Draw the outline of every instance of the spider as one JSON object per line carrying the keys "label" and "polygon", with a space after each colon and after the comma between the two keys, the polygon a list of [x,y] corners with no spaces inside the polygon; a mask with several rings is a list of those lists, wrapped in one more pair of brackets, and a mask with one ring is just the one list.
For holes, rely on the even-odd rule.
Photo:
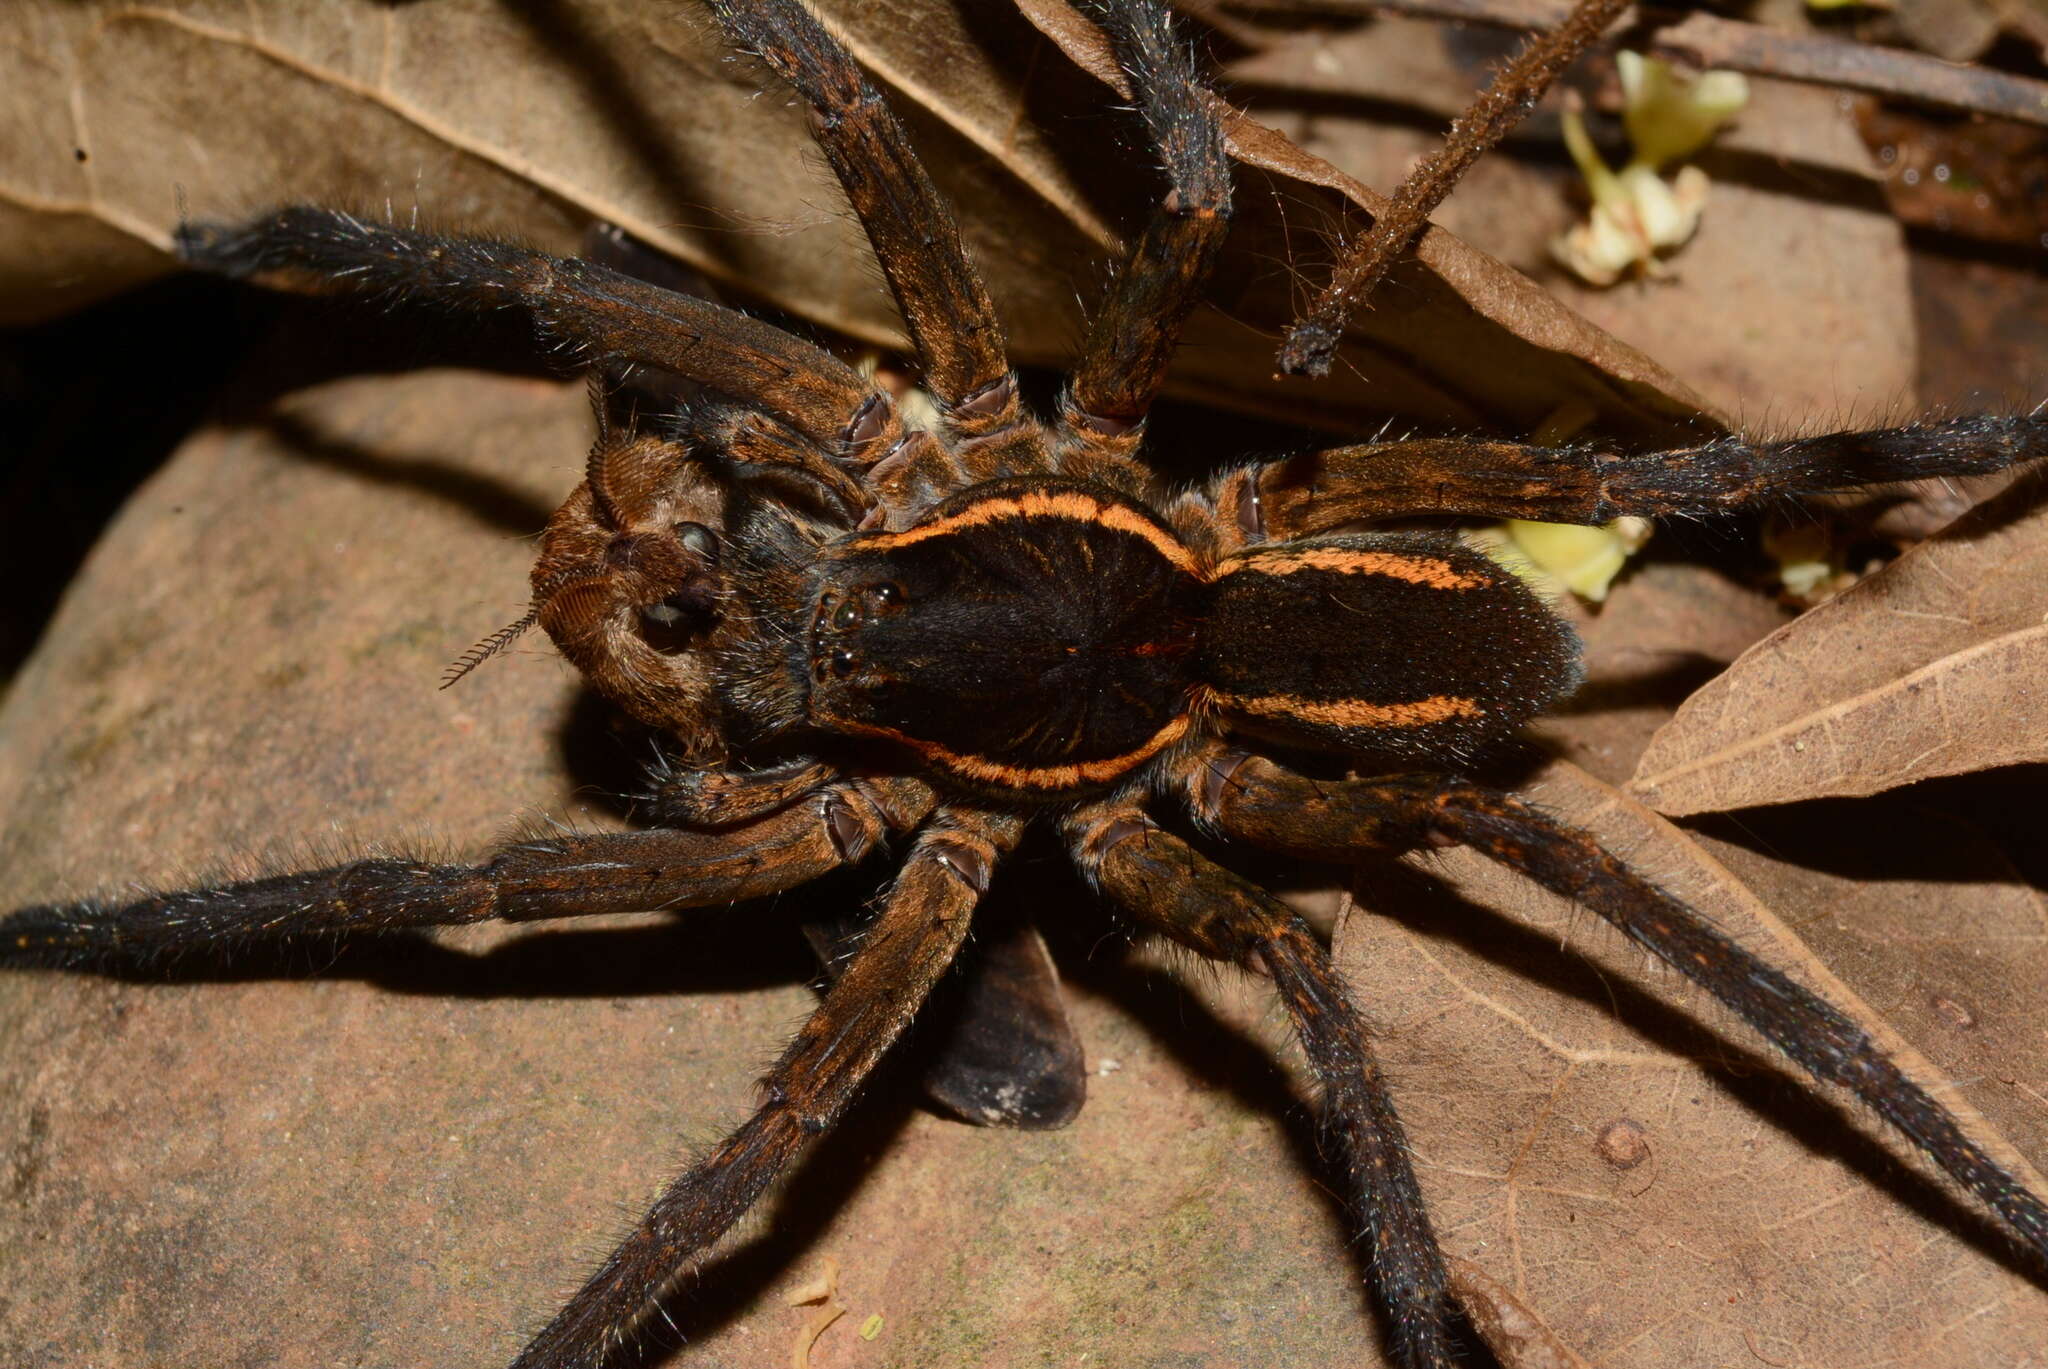
{"label": "spider", "polygon": [[[194,264],[276,285],[410,295],[477,311],[516,301],[591,362],[673,371],[714,394],[659,432],[617,421],[603,401],[584,480],[549,523],[532,576],[533,619],[601,695],[670,741],[651,778],[645,831],[525,839],[472,866],[387,857],[120,902],[34,906],[0,920],[0,958],[81,969],[285,939],[731,903],[774,894],[890,852],[894,882],[816,1011],[767,1074],[760,1109],[669,1184],[633,1231],[514,1362],[525,1367],[603,1363],[814,1137],[834,1126],[963,946],[998,865],[1034,826],[1057,839],[1109,905],[1195,954],[1269,980],[1308,1057],[1343,1196],[1356,1214],[1394,1360],[1410,1369],[1452,1363],[1455,1313],[1443,1257],[1371,1039],[1326,951],[1298,914],[1208,854],[1207,841],[1339,862],[1461,844],[1574,899],[1703,987],[1819,1080],[1845,1087],[1917,1145],[2034,1251],[2048,1255],[2048,1208],[1965,1137],[1946,1108],[1893,1066],[1855,1024],[1576,830],[1457,773],[1577,684],[1571,631],[1510,573],[1446,537],[1340,532],[1351,522],[1418,512],[1578,520],[1723,509],[1778,494],[2003,468],[2048,452],[2040,420],[1980,418],[1763,445],[1730,438],[1648,455],[1425,440],[1346,447],[1238,468],[1185,489],[1142,449],[1145,419],[1230,220],[1230,173],[1207,94],[1153,0],[1104,7],[1170,188],[1122,263],[1051,419],[1025,406],[986,292],[900,128],[850,57],[792,0],[713,0],[721,24],[797,90],[897,300],[942,422],[932,432],[908,427],[888,394],[823,351],[758,321],[590,264],[298,207],[237,227],[192,227],[182,245]],[[1037,1083],[1057,1094],[1073,1058],[1055,1050]]]}

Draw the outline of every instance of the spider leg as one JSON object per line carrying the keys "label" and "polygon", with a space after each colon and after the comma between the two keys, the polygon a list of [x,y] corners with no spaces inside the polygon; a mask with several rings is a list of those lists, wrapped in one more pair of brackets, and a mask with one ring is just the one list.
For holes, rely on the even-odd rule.
{"label": "spider leg", "polygon": [[851,55],[795,0],[712,0],[712,10],[736,46],[760,56],[812,109],[812,130],[868,237],[925,369],[925,384],[948,422],[955,456],[970,482],[1046,469],[1037,429],[1023,411],[1002,328],[985,285],[966,252],[956,219],[912,150],[907,134]]}
{"label": "spider leg", "polygon": [[339,211],[302,206],[280,210],[241,226],[186,224],[178,232],[179,254],[194,266],[288,290],[407,295],[471,312],[525,306],[546,336],[574,352],[580,362],[642,364],[673,372],[773,414],[815,444],[858,465],[873,463],[905,439],[894,405],[874,384],[822,349],[726,307],[670,291],[591,262],[549,256],[502,242],[427,234],[367,222]]}
{"label": "spider leg", "polygon": [[1240,530],[1249,541],[1300,537],[1360,520],[1428,513],[1514,518],[1597,525],[1627,515],[1699,514],[1783,497],[1934,477],[1991,473],[2048,456],[2048,415],[1982,416],[1760,443],[1731,435],[1690,447],[1631,455],[1592,445],[1549,448],[1512,443],[1432,439],[1329,449],[1220,476],[1210,491],[1223,526]]}
{"label": "spider leg", "polygon": [[812,505],[846,525],[858,524],[875,506],[874,493],[816,445],[791,428],[758,411],[730,405],[703,406],[685,416],[680,432],[693,448],[709,454],[732,468],[732,473],[743,479],[757,478],[776,487],[783,496],[801,506]]}
{"label": "spider leg", "polygon": [[1328,781],[1305,777],[1247,753],[1220,748],[1184,761],[1179,783],[1198,818],[1222,831],[1280,851],[1349,861],[1364,852],[1461,843],[1589,909],[1705,989],[1818,1080],[1843,1087],[1912,1141],[1961,1186],[1976,1196],[2036,1253],[2048,1259],[2048,1206],[1966,1137],[1952,1113],[1905,1074],[1846,1015],[1711,926],[1699,913],[1632,870],[1583,832],[1550,819],[1510,794],[1439,776],[1405,776],[1363,781]]}
{"label": "spider leg", "polygon": [[222,952],[251,942],[465,924],[494,919],[522,920],[727,903],[786,890],[865,857],[889,831],[913,828],[933,806],[932,791],[916,780],[842,782],[817,792],[813,803],[789,807],[742,827],[719,833],[668,830],[555,837],[510,845],[475,867],[383,858],[193,890],[150,895],[125,904],[91,903],[32,906],[0,918],[0,962],[74,968],[149,961],[197,952]]}
{"label": "spider leg", "polygon": [[812,758],[797,758],[761,770],[747,771],[687,766],[677,770],[666,755],[650,769],[651,785],[639,816],[658,827],[723,828],[756,821],[793,804],[841,778],[839,770]]}
{"label": "spider leg", "polygon": [[[1086,1101],[1086,1068],[1080,1040],[1069,1018],[1058,972],[1042,937],[1017,898],[1003,899],[1000,887],[977,909],[975,936],[950,975],[948,985],[925,1007],[919,1031],[933,1047],[924,1073],[926,1098],[969,1125],[1043,1130],[1063,1127],[1078,1115]],[[866,929],[865,919],[849,916],[802,925],[828,976],[840,976]]]}
{"label": "spider leg", "polygon": [[1223,135],[1209,92],[1196,74],[1189,52],[1171,33],[1166,5],[1155,0],[1118,0],[1100,7],[1101,18],[1116,40],[1154,146],[1165,165],[1171,187],[1141,234],[1130,246],[1088,336],[1061,407],[1059,460],[1063,473],[1109,481],[1136,492],[1144,488],[1148,474],[1132,463],[1146,414],[1163,384],[1183,323],[1197,301],[1230,227],[1232,189]]}
{"label": "spider leg", "polygon": [[911,1019],[964,941],[974,907],[986,890],[996,861],[1022,831],[1021,820],[946,810],[936,816],[913,846],[880,914],[848,967],[763,1080],[764,1103],[734,1134],[670,1183],[629,1236],[514,1362],[513,1369],[561,1369],[595,1365],[645,1317],[664,1286],[729,1229],[811,1138],[829,1129],[852,1102],[866,1076]]}
{"label": "spider leg", "polygon": [[1077,811],[1066,820],[1065,830],[1079,867],[1106,895],[1140,921],[1208,958],[1240,964],[1271,976],[1318,1084],[1320,1118],[1341,1149],[1346,1193],[1371,1243],[1372,1282],[1392,1328],[1394,1360],[1405,1369],[1450,1369],[1454,1359],[1446,1325],[1448,1274],[1410,1159],[1404,1132],[1371,1050],[1367,1030],[1324,949],[1307,926],[1279,899],[1202,856],[1180,839],[1157,828],[1134,803],[1104,802]]}

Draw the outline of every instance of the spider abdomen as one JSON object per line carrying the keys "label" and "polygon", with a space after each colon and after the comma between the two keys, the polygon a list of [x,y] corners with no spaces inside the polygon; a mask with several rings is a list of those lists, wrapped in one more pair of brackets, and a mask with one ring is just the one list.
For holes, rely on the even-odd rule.
{"label": "spider abdomen", "polygon": [[1203,581],[1195,555],[1147,509],[1104,488],[1074,481],[1008,480],[983,484],[941,504],[907,530],[854,536],[820,561],[806,645],[811,719],[833,730],[888,737],[913,747],[932,767],[971,784],[1051,797],[1110,782],[1181,736],[1187,728]]}
{"label": "spider abdomen", "polygon": [[1577,636],[1515,576],[1488,558],[1450,539],[1414,533],[1322,537],[1258,547],[1223,560],[1211,577],[1195,670],[1212,704],[1241,727],[1301,744],[1383,756],[1435,761],[1472,754],[1509,733],[1572,689],[1581,678]]}

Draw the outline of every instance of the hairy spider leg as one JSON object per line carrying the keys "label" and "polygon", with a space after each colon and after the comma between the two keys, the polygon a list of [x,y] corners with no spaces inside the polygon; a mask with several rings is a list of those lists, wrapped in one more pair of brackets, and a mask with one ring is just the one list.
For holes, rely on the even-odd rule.
{"label": "hairy spider leg", "polygon": [[1309,928],[1278,898],[1215,863],[1151,822],[1136,803],[1126,800],[1094,804],[1072,813],[1063,825],[1076,861],[1091,882],[1134,918],[1208,958],[1233,963],[1268,974],[1287,1009],[1318,1086],[1320,1123],[1339,1148],[1345,1196],[1370,1243],[1372,1288],[1388,1319],[1395,1361],[1405,1369],[1450,1369],[1455,1360],[1448,1329],[1447,1272],[1390,1092],[1371,1050],[1367,1030],[1324,949]]}
{"label": "hairy spider leg", "polygon": [[[1027,909],[996,909],[993,921],[983,916],[971,949],[972,973],[962,973],[951,1033],[942,1038],[924,1073],[927,1096],[957,1117],[974,1125],[1048,1129],[1064,1126],[1079,1114],[1086,1097],[1086,1076],[1080,1042],[1069,1019],[1056,966]],[[638,815],[655,825],[703,828],[757,821],[842,778],[840,771],[821,761],[802,757],[756,771],[671,768],[666,757],[651,772],[652,786]],[[857,909],[838,916],[820,915],[802,926],[829,975],[839,977],[867,922]]]}
{"label": "hairy spider leg", "polygon": [[1558,523],[1599,524],[1627,515],[1697,514],[1736,508],[1775,497],[1823,493],[1874,484],[1991,473],[2048,456],[2048,415],[1963,417],[1870,431],[1847,431],[1779,441],[1755,442],[1732,435],[1684,448],[1630,455],[1592,444],[1551,448],[1513,443],[1432,439],[1328,449],[1219,476],[1209,488],[1223,530],[1251,541],[1292,539],[1360,520],[1428,514],[1524,518]]}
{"label": "hairy spider leg", "polygon": [[588,261],[556,257],[490,240],[436,235],[375,224],[337,210],[294,205],[240,226],[185,224],[178,230],[178,252],[189,264],[270,287],[302,293],[392,294],[474,312],[519,306],[531,312],[543,336],[566,349],[579,365],[640,364],[672,372],[772,414],[828,456],[860,467],[871,464],[905,440],[893,403],[875,384],[822,349],[722,305],[674,292]]}
{"label": "hairy spider leg", "polygon": [[1104,482],[1135,496],[1150,492],[1157,477],[1135,460],[1147,412],[1161,390],[1185,320],[1198,300],[1230,228],[1231,176],[1213,96],[1196,73],[1188,50],[1172,35],[1165,5],[1155,0],[1095,7],[1096,15],[1113,36],[1150,135],[1169,179],[1169,190],[1138,237],[1132,241],[1090,330],[1062,401],[1057,439],[1061,473]]}
{"label": "hairy spider leg", "polygon": [[730,403],[699,403],[680,417],[676,434],[704,463],[730,472],[737,482],[760,482],[799,507],[814,506],[833,521],[849,528],[860,524],[876,506],[875,492],[799,433],[765,413]]}
{"label": "hairy spider leg", "polygon": [[765,769],[749,771],[718,768],[676,767],[665,753],[649,771],[651,785],[636,816],[658,827],[716,828],[757,821],[842,778],[834,767],[812,758],[796,758]]}
{"label": "hairy spider leg", "polygon": [[513,1369],[581,1369],[596,1365],[643,1322],[668,1284],[729,1229],[811,1139],[831,1128],[850,1105],[870,1071],[908,1024],[966,938],[972,911],[989,885],[997,859],[1014,845],[1024,826],[1019,818],[941,809],[914,843],[879,915],[850,964],[763,1080],[764,1103],[751,1119],[669,1185],[621,1245],[513,1362]]}
{"label": "hairy spider leg", "polygon": [[1951,1179],[1984,1202],[2034,1253],[2048,1261],[2048,1205],[1967,1138],[1953,1114],[1906,1075],[1845,1014],[1710,925],[1697,911],[1632,870],[1583,832],[1547,817],[1513,795],[1434,774],[1358,781],[1313,780],[1243,751],[1219,747],[1182,761],[1178,785],[1199,819],[1221,833],[1294,855],[1349,861],[1373,853],[1447,843],[1462,844],[1588,909],[1712,994],[1817,1080],[1844,1087],[1927,1154]]}
{"label": "hairy spider leg", "polygon": [[475,866],[441,865],[398,859],[377,859],[214,887],[152,895],[126,904],[88,903],[31,906],[0,918],[0,963],[86,968],[154,962],[194,953],[219,954],[253,943],[305,937],[352,935],[495,920],[529,920],[648,909],[717,905],[782,892],[864,859],[890,832],[915,828],[935,804],[931,789],[916,779],[846,781],[817,791],[812,802],[776,811],[752,823],[719,833],[670,829],[558,837],[513,844]]}
{"label": "hairy spider leg", "polygon": [[[1079,1115],[1087,1099],[1087,1068],[1082,1044],[1069,1016],[1060,976],[1034,916],[1039,902],[999,884],[977,909],[974,934],[949,977],[949,1003],[928,1003],[920,1022],[931,1048],[926,1054],[923,1083],[927,1099],[955,1118],[974,1126],[1043,1130],[1063,1128]],[[803,931],[830,978],[841,976],[868,923],[857,909],[835,916],[824,914],[803,924]]]}
{"label": "hairy spider leg", "polygon": [[903,127],[850,55],[797,0],[712,0],[712,10],[735,45],[762,58],[812,109],[812,134],[829,162],[871,244],[924,369],[924,382],[946,420],[948,446],[965,483],[1049,470],[1040,427],[1025,413],[1007,355],[1005,334],[982,279],[965,250],[958,223],[915,154]]}

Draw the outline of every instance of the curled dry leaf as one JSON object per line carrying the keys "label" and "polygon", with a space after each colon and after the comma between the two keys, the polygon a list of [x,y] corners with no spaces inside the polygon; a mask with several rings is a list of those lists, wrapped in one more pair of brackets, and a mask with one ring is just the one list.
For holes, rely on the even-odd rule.
{"label": "curled dry leaf", "polygon": [[[180,192],[195,217],[230,218],[297,200],[524,238],[551,251],[573,252],[590,220],[609,220],[747,296],[852,337],[894,345],[901,335],[856,229],[810,149],[801,114],[685,10],[610,0],[544,5],[347,3],[226,9],[193,1],[140,8],[104,1],[34,8],[23,41],[0,50],[0,109],[15,134],[0,141],[0,317],[35,318],[163,271]],[[1337,222],[1334,204],[1299,181],[1330,178],[1280,144],[1255,154],[1285,178],[1274,190],[1247,179],[1242,222],[1216,293],[1232,312],[1199,321],[1177,380],[1210,400],[1355,429],[1395,415],[1527,432],[1566,400],[1590,407],[1610,433],[1649,440],[1697,420],[1692,393],[1653,363],[1586,324],[1514,273],[1439,234],[1339,384],[1304,388],[1271,380],[1269,335],[1290,317],[1292,250]],[[1021,361],[1058,363],[1082,331],[1078,300],[1097,294],[1115,235],[1139,223],[1162,189],[1104,152],[1123,128],[1100,91],[1007,6],[900,0],[828,0],[818,6],[890,91],[986,270]]]}
{"label": "curled dry leaf", "polygon": [[[1529,432],[1563,407],[1589,406],[1605,427],[1620,417],[1630,434],[1646,436],[1650,424],[1674,420],[1671,399],[1698,406],[1698,397],[1633,348],[1591,328],[1532,281],[1440,228],[1430,228],[1377,292],[1375,307],[1353,317],[1339,366],[1325,383],[1292,382],[1286,391],[1299,419],[1362,381],[1378,401],[1407,411],[1406,388],[1453,397],[1466,387],[1459,374],[1482,370],[1512,403],[1493,411],[1496,418],[1512,412]],[[1226,107],[1223,118],[1229,151],[1241,169],[1232,249],[1281,254],[1295,273],[1304,269],[1301,249],[1363,209],[1369,216],[1383,211],[1387,197],[1237,109]],[[1065,0],[1016,0],[1019,9],[1075,63],[1119,91],[1124,80],[1106,38]],[[1275,333],[1291,322],[1305,292],[1296,287],[1272,297],[1239,300],[1231,313]],[[1218,345],[1213,319],[1196,316],[1180,370],[1210,374],[1205,355]],[[1269,369],[1278,338],[1265,336],[1259,375]],[[1498,331],[1475,331],[1465,311],[1496,326]],[[1227,385],[1243,383],[1218,367],[1215,379]],[[1463,421],[1483,417],[1475,408]]]}
{"label": "curled dry leaf", "polygon": [[[1574,223],[1577,186],[1567,163],[1554,93],[1504,146],[1476,166],[1432,218],[1464,241],[1539,282],[1550,295],[1678,374],[1742,427],[1775,431],[1876,421],[1914,388],[1915,328],[1904,233],[1879,198],[1875,161],[1829,90],[1757,78],[1747,108],[1699,159],[1712,184],[1698,235],[1670,259],[1667,279],[1613,289],[1591,288],[1554,266],[1547,243]],[[1293,32],[1226,67],[1232,96],[1305,148],[1370,185],[1395,185],[1419,158],[1434,149],[1491,65],[1522,41],[1519,35],[1386,14],[1355,30]]]}
{"label": "curled dry leaf", "polygon": [[[1463,850],[1411,862],[1429,875],[1367,866],[1337,937],[1339,959],[1380,1028],[1384,1054],[1450,1254],[1479,1268],[1484,1318],[1508,1309],[1541,1349],[1531,1363],[1587,1363],[1657,1369],[1766,1362],[1815,1369],[1887,1362],[1948,1369],[2010,1363],[2012,1347],[2039,1343],[2048,1297],[1960,1197],[1891,1161],[1906,1152],[1850,1103],[1817,1101],[1800,1074],[1709,1000],[1588,914]],[[2022,1089],[1979,1075],[1960,1033],[1944,1033],[1930,1062],[1856,992],[1866,982],[1889,994],[1897,972],[1835,943],[1825,961],[1704,843],[1568,763],[1556,762],[1532,786],[1533,796],[1690,900],[1721,928],[1850,1012],[1909,1072],[1955,1107],[1977,1140],[2039,1190],[2042,1179],[1983,1112],[2018,1118],[2028,1102]],[[1857,937],[1879,942],[1899,918],[1939,916],[1988,926],[1974,963],[2021,1039],[2048,1016],[2040,897],[1983,856],[1964,881],[1891,889],[1792,867],[1800,899],[1776,877],[1767,890],[1787,906],[1860,926]],[[2048,1047],[2037,1030],[1998,1065],[1999,1076],[2039,1082],[2048,1070]],[[1507,1340],[1495,1347],[1507,1364],[1523,1353]],[[2001,930],[2031,923],[2035,936],[2010,939]],[[1771,873],[1742,851],[1745,869]],[[2043,1133],[2026,1128],[2034,1156]]]}
{"label": "curled dry leaf", "polygon": [[1682,815],[1833,796],[1866,795],[1929,778],[2048,758],[2048,585],[2040,571],[2048,559],[2048,505],[2041,480],[2019,482],[1849,591],[1777,630],[1688,700],[1651,741],[1629,788],[1661,813]]}

